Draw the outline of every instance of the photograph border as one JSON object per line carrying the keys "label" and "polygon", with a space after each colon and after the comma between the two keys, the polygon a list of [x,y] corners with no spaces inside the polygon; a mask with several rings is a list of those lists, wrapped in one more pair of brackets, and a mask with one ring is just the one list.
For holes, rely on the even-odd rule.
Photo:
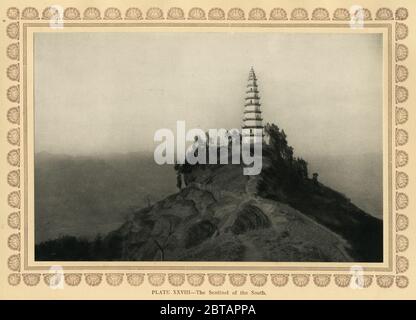
{"label": "photograph border", "polygon": [[[197,7],[189,9],[187,17],[184,9],[177,7],[168,8],[166,16],[161,8],[153,7],[143,11],[138,8],[128,8],[123,16],[120,9],[113,7],[102,10],[91,6],[83,10],[73,7],[65,8],[61,18],[56,8],[48,7],[41,10],[34,7],[17,8],[11,6],[7,11],[8,23],[5,31],[10,40],[6,54],[11,64],[7,67],[6,74],[10,82],[6,95],[11,106],[7,112],[7,119],[10,125],[7,135],[7,141],[11,147],[7,155],[7,161],[11,169],[6,177],[10,190],[6,199],[11,210],[8,215],[8,224],[10,228],[7,244],[10,254],[7,263],[9,269],[8,280],[9,285],[16,286],[22,282],[28,286],[34,286],[40,283],[42,278],[45,284],[50,285],[55,273],[32,272],[27,263],[27,211],[27,206],[22,204],[27,203],[27,183],[23,183],[23,189],[20,182],[27,178],[27,141],[25,104],[27,91],[25,69],[26,65],[26,53],[24,49],[27,27],[49,25],[44,21],[62,18],[66,26],[98,25],[125,26],[137,24],[143,27],[162,26],[180,26],[194,27],[208,26],[255,27],[290,26],[315,27],[319,26],[344,27],[354,18],[346,8],[336,8],[331,16],[329,9],[319,7],[311,11],[303,8],[286,9],[282,8],[272,8],[267,15],[265,9],[257,7],[247,12],[240,8],[232,8],[228,10],[217,7],[207,10]],[[409,240],[405,232],[410,221],[406,213],[410,196],[405,192],[409,179],[406,169],[409,157],[405,147],[410,136],[403,126],[408,120],[409,116],[405,104],[408,98],[408,89],[404,86],[409,74],[408,67],[404,64],[409,52],[405,43],[408,33],[408,27],[404,22],[408,17],[408,8],[401,7],[394,10],[384,7],[374,12],[364,8],[364,27],[387,27],[392,42],[389,46],[389,108],[389,138],[394,134],[394,142],[389,139],[389,177],[389,187],[396,190],[389,190],[389,217],[393,234],[389,236],[390,269],[377,271],[364,270],[364,288],[370,287],[374,283],[383,288],[391,287],[395,283],[398,288],[406,288],[410,281],[405,274],[409,267],[409,259],[404,255],[409,246]],[[106,272],[82,272],[83,268],[76,266],[72,267],[65,267],[64,278],[66,284],[72,286],[80,285],[83,278],[88,286],[96,286],[105,281],[112,286],[118,286],[125,280],[132,286],[140,286],[147,276],[148,283],[153,286],[160,286],[167,281],[174,286],[180,286],[186,282],[192,286],[200,286],[207,279],[212,286],[222,286],[227,278],[232,286],[242,286],[249,280],[251,284],[257,287],[265,286],[269,278],[273,286],[282,287],[291,282],[299,288],[312,283],[319,287],[327,287],[332,281],[339,287],[349,287],[355,276],[342,270],[338,274],[336,267],[298,268],[293,269],[285,268],[283,273],[275,273],[272,267],[250,267],[250,273],[243,273],[240,267],[239,272],[227,273],[239,268],[218,267],[215,273],[189,272],[193,270],[209,270],[209,267],[191,268],[164,266],[163,270],[171,270],[176,272],[133,272],[139,267],[125,268],[122,273],[112,266],[105,267]],[[151,270],[162,270],[158,267],[146,267]],[[272,273],[258,272],[266,269]],[[188,272],[178,273],[179,268]],[[23,240],[20,232],[23,228]],[[101,269],[93,266],[92,270]]]}

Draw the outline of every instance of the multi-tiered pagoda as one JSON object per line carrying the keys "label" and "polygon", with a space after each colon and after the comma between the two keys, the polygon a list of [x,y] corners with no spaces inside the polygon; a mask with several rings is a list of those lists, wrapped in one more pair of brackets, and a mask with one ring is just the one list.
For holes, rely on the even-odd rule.
{"label": "multi-tiered pagoda", "polygon": [[253,67],[252,67],[249,73],[245,102],[245,106],[244,113],[242,129],[243,129],[242,138],[243,136],[243,141],[252,143],[255,142],[261,143],[263,138],[263,132],[262,117],[260,107],[260,98],[257,83],[257,79]]}

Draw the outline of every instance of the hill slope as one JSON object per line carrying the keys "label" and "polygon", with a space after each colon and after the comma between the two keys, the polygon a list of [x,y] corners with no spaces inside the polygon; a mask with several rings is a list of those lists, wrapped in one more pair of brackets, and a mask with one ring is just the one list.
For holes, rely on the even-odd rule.
{"label": "hill slope", "polygon": [[178,192],[145,208],[134,211],[121,227],[111,232],[97,243],[88,243],[73,239],[58,239],[45,242],[36,247],[36,260],[127,260],[150,261],[231,261],[346,262],[351,261],[369,262],[382,261],[382,222],[360,210],[338,193],[322,185],[313,186],[318,189],[310,193],[309,197],[298,199],[291,197],[283,201],[259,196],[257,191],[261,176],[253,177],[244,176],[240,165],[212,165],[193,169],[191,182]]}
{"label": "hill slope", "polygon": [[[250,178],[242,175],[242,169],[239,165],[213,166],[203,169],[196,169],[193,173],[196,178],[178,193],[158,202],[152,206],[138,211],[119,229],[108,235],[105,241],[113,243],[117,242],[121,252],[115,260],[216,261],[302,261],[308,262],[319,261],[337,262],[360,261],[379,261],[381,257],[373,252],[368,255],[362,251],[348,234],[344,235],[333,227],[342,222],[345,228],[353,227],[361,219],[373,218],[371,228],[377,231],[381,224],[376,218],[358,215],[350,221],[343,216],[341,208],[338,213],[340,217],[335,216],[328,227],[322,221],[321,216],[317,218],[303,213],[292,206],[275,200],[259,197],[255,191],[260,177]],[[350,208],[348,214],[352,213],[355,209]]]}
{"label": "hill slope", "polygon": [[122,240],[122,260],[169,260],[182,261],[186,260],[225,261],[350,261],[354,259],[349,255],[350,245],[341,237],[288,205],[275,201],[261,198],[249,190],[251,185],[255,180],[242,175],[242,168],[236,164],[226,166],[215,166],[207,170],[194,171],[198,178],[176,194],[165,199],[148,208],[136,212],[131,219],[118,230],[109,235],[108,239],[115,237]]}

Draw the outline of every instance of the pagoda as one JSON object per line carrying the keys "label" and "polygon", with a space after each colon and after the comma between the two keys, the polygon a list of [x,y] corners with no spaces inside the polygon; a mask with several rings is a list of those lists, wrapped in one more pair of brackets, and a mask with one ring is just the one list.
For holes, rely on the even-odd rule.
{"label": "pagoda", "polygon": [[262,117],[260,107],[260,98],[257,83],[257,79],[253,68],[252,66],[249,75],[246,93],[242,130],[242,137],[244,142],[251,142],[249,143],[258,142],[262,142],[264,134],[263,133]]}

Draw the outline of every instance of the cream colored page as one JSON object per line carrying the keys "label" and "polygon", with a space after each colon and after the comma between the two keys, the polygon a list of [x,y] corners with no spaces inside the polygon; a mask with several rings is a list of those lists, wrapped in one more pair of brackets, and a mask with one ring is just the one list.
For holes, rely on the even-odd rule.
{"label": "cream colored page", "polygon": [[[414,99],[413,48],[414,4],[410,1],[367,1],[358,8],[353,1],[282,1],[277,4],[269,1],[215,1],[208,4],[182,1],[147,1],[139,5],[132,1],[91,3],[63,0],[59,5],[42,1],[4,1],[1,5],[2,26],[1,41],[2,89],[1,104],[2,108],[0,149],[3,160],[0,165],[3,178],[0,183],[3,196],[0,225],[3,231],[0,249],[2,259],[0,283],[2,298],[81,299],[85,298],[148,299],[295,299],[371,299],[414,298],[414,280],[411,273],[416,257],[411,244],[415,239],[411,221],[414,167],[411,159],[415,151],[412,137],[415,126],[410,107]],[[380,58],[377,79],[380,83],[379,103],[364,99],[368,105],[380,105],[382,110],[374,111],[381,119],[378,127],[364,126],[362,136],[346,135],[352,140],[343,147],[321,147],[332,155],[344,149],[348,152],[369,148],[378,143],[382,149],[381,163],[382,177],[382,209],[379,218],[383,221],[382,262],[336,261],[329,262],[297,261],[178,261],[35,261],[35,149],[52,146],[64,153],[72,150],[81,154],[85,147],[100,154],[99,143],[88,142],[88,134],[77,143],[71,142],[78,134],[63,127],[54,128],[53,115],[37,113],[35,104],[37,85],[42,86],[34,63],[42,44],[48,53],[47,41],[58,44],[64,39],[91,38],[90,42],[110,39],[122,47],[116,47],[100,42],[106,54],[97,52],[97,62],[104,56],[135,49],[128,39],[144,39],[142,46],[149,46],[149,51],[158,47],[158,41],[165,41],[161,48],[174,48],[177,40],[196,44],[188,49],[198,51],[196,38],[202,38],[213,46],[234,33],[228,49],[245,52],[244,42],[271,45],[273,38],[289,47],[295,42],[313,45],[342,36],[364,51],[374,44]],[[230,110],[225,110],[208,94],[198,93],[213,77],[203,75],[214,73],[206,66],[197,66],[210,58],[202,54],[188,61],[186,72],[200,78],[190,85],[188,99],[193,102],[202,96],[207,109],[213,104],[211,114],[193,116],[185,102],[160,115],[148,109],[148,126],[134,132],[132,122],[124,128],[130,138],[123,137],[121,128],[113,133],[113,140],[121,142],[114,150],[130,151],[128,141],[147,130],[150,137],[162,119],[175,118],[176,114],[189,115],[190,126],[218,121],[225,125],[241,125]],[[272,105],[271,84],[275,71],[266,67],[275,61],[253,49],[257,61],[244,60],[244,54],[234,59],[234,65],[253,62],[257,74],[264,118],[275,116],[274,111],[266,105]],[[235,96],[244,96],[250,64],[240,76],[237,66],[216,82],[223,81],[223,97],[217,97],[231,104],[237,101],[241,116],[243,105]],[[301,104],[308,105],[308,97],[298,73],[282,67],[280,76],[286,89],[295,91],[288,104],[296,104],[297,96],[304,97]],[[179,74],[177,69],[164,69],[165,75],[157,77],[160,66],[142,66],[148,75],[154,72],[154,87],[161,92],[174,92],[180,85],[173,83],[169,76]],[[51,74],[62,74],[62,81],[56,84],[58,92],[70,91],[79,86],[77,80],[63,74],[71,61],[63,43],[59,55],[67,58],[66,65]],[[108,79],[96,78],[93,92],[112,91],[114,80],[132,96],[140,83],[127,85],[121,78]],[[322,102],[322,109],[313,113],[323,130],[337,133],[333,118],[339,120],[339,127],[346,125],[335,115],[329,116]],[[98,127],[105,116],[98,114],[93,110],[84,110],[82,115],[103,131],[102,136],[111,135],[106,126]],[[374,114],[357,109],[356,114],[344,119],[353,128]],[[364,79],[353,79],[351,86],[355,92],[369,92],[373,85]],[[35,126],[39,131],[49,126],[54,135],[48,138],[47,131],[36,141]],[[315,60],[309,62],[312,68],[320,63],[325,67],[325,57],[315,56]],[[305,124],[311,119],[288,112],[281,117],[304,119]],[[334,82],[347,81],[349,76],[333,73]],[[84,60],[95,62],[94,52],[85,50]],[[296,149],[308,150],[308,144],[295,139]],[[294,51],[291,57],[305,65],[301,52]],[[100,142],[106,151],[114,145],[109,138]],[[41,98],[43,103],[56,99],[53,92]],[[325,101],[332,96],[323,89],[319,99]],[[358,53],[356,58],[348,57],[351,61],[367,61]],[[144,149],[153,151],[153,145],[140,142]],[[168,61],[169,51],[156,53]],[[363,65],[361,70],[373,68],[369,57],[368,65]],[[316,83],[325,71],[316,71]],[[83,117],[72,119],[73,113],[68,113],[68,123]],[[73,107],[66,99],[64,111]],[[309,226],[315,222],[301,216]],[[344,104],[348,105],[351,97],[344,96]],[[113,114],[120,122],[129,120]],[[369,39],[360,44],[353,39]],[[232,84],[235,78],[242,79],[237,85]],[[324,226],[323,232],[334,239]],[[163,105],[163,97],[155,95]],[[310,135],[320,133],[311,129]],[[179,290],[187,290],[185,294],[179,294]],[[48,63],[54,63],[52,54]],[[52,138],[63,135],[61,140]]]}

